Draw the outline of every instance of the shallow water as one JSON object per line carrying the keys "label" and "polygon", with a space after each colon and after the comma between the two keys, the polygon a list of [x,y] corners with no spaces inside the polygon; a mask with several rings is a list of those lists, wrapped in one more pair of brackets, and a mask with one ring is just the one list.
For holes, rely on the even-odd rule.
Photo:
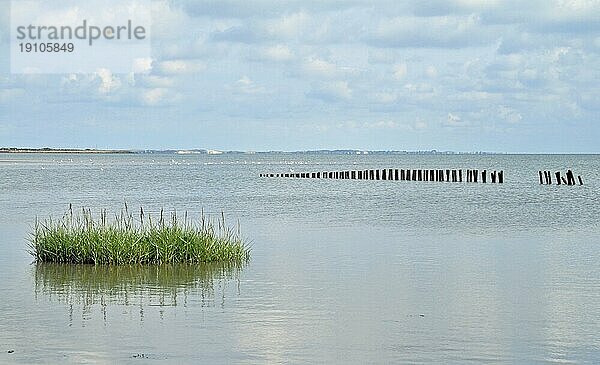
{"label": "shallow water", "polygon": [[[1,155],[0,161],[0,270],[3,298],[0,302],[0,363],[137,363],[141,362],[227,363],[600,363],[600,167],[600,156],[458,156],[160,155]],[[142,205],[148,212],[174,208],[197,214],[203,208],[214,215],[223,210],[232,224],[239,220],[244,236],[252,240],[252,259],[245,268],[178,266],[130,268],[84,267],[32,264],[26,249],[28,231],[36,216],[61,215],[69,205],[118,210],[125,199],[131,207]],[[294,179],[260,179],[259,172],[313,171],[378,168],[453,168],[504,169],[506,184],[488,184]],[[585,186],[539,186],[537,170],[565,171],[568,167],[584,177]]]}

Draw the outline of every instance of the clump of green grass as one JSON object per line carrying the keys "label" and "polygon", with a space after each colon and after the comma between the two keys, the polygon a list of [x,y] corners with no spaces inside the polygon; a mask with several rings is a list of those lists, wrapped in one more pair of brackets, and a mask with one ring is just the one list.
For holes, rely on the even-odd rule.
{"label": "clump of green grass", "polygon": [[36,221],[30,239],[29,250],[37,262],[48,262],[82,264],[110,264],[121,265],[144,264],[199,263],[243,263],[249,259],[250,248],[240,237],[239,226],[235,229],[226,226],[223,213],[218,219],[207,219],[202,211],[199,221],[191,222],[185,212],[183,220],[179,219],[177,213],[172,211],[166,219],[161,209],[158,219],[154,220],[140,208],[139,214],[133,215],[125,205],[124,209],[110,220],[105,209],[101,211],[98,217],[94,218],[90,209],[83,208],[74,213],[71,204],[65,216],[58,220],[47,219],[43,222]]}

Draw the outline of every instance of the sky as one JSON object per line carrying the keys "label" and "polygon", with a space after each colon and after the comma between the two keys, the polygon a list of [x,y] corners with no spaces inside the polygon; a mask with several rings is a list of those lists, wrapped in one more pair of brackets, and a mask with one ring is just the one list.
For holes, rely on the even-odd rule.
{"label": "sky", "polygon": [[600,153],[600,0],[432,0],[428,1],[366,0],[260,0],[152,1],[151,59],[146,70],[119,74],[105,68],[85,74],[53,74],[27,75],[11,74],[7,57],[11,23],[6,0],[0,0],[0,97],[0,146],[148,149],[176,149],[203,148],[246,151],[332,149],[387,150],[432,150],[550,153]]}

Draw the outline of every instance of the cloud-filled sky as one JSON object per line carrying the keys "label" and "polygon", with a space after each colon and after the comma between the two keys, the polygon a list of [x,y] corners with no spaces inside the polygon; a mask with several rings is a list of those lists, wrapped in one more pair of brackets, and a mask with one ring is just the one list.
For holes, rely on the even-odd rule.
{"label": "cloud-filled sky", "polygon": [[[381,150],[436,150],[520,152],[600,152],[600,0],[435,0],[431,1],[315,0],[201,0],[152,1],[152,58],[140,73],[118,74],[104,68],[90,74],[10,75],[5,57],[0,63],[0,146],[130,148],[206,148],[236,150],[290,150],[347,148]],[[5,0],[0,0],[0,47],[5,55],[8,49],[10,21]]]}

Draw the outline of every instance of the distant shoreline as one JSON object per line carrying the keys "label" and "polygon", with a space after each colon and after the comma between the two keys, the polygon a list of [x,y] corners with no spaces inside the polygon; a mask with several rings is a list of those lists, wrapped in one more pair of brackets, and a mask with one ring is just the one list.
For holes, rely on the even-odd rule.
{"label": "distant shoreline", "polygon": [[200,149],[184,149],[180,150],[172,149],[134,149],[130,150],[112,149],[96,149],[88,148],[84,149],[72,148],[26,148],[0,147],[0,154],[111,154],[163,154],[186,155],[299,155],[376,155],[477,155],[482,156],[505,155],[598,155],[598,153],[531,153],[523,152],[519,153],[505,152],[495,152],[477,151],[467,152],[428,150],[417,150],[413,151],[405,150],[357,150],[353,149],[315,150],[283,151],[279,150],[255,151],[220,150]]}
{"label": "distant shoreline", "polygon": [[0,148],[0,153],[6,153],[4,154],[15,153],[61,153],[84,154],[127,154],[134,153],[133,151],[125,150],[110,150],[88,149],[73,149],[41,148]]}

